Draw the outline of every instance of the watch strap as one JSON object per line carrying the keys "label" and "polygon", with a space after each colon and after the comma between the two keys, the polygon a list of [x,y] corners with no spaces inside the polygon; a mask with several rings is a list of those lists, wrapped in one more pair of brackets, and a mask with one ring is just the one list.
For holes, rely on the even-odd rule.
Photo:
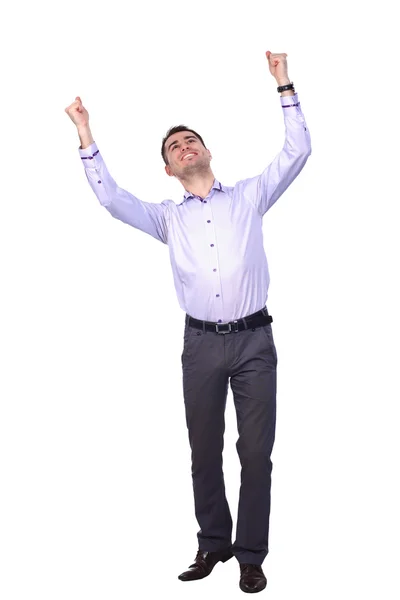
{"label": "watch strap", "polygon": [[283,86],[279,86],[277,89],[278,92],[281,93],[285,91],[287,91],[291,90],[294,92],[295,90],[293,82],[290,82],[292,83]]}

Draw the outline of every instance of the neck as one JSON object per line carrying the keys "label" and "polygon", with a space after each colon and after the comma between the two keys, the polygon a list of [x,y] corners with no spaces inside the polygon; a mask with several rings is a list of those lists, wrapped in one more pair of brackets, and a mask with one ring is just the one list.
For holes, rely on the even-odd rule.
{"label": "neck", "polygon": [[199,174],[183,179],[179,179],[180,182],[187,191],[194,195],[204,198],[206,197],[212,188],[215,178],[211,170],[209,170],[205,173]]}

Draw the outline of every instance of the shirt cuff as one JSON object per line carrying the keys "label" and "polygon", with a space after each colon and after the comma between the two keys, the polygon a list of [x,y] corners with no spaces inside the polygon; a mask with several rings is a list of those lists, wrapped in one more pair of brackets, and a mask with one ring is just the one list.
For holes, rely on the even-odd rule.
{"label": "shirt cuff", "polygon": [[292,117],[299,118],[302,123],[304,119],[301,108],[297,93],[292,96],[286,96],[280,97],[284,118],[294,118]]}
{"label": "shirt cuff", "polygon": [[288,107],[299,106],[298,95],[296,92],[294,95],[290,96],[280,96],[281,103],[282,107]]}
{"label": "shirt cuff", "polygon": [[99,166],[100,158],[99,151],[97,146],[94,141],[91,145],[84,149],[79,148],[79,153],[83,164],[85,168],[95,168]]}

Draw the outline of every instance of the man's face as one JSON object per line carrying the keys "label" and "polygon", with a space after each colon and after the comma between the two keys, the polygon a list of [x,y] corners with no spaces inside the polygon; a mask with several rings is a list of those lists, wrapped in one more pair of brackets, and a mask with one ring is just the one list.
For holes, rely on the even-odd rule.
{"label": "man's face", "polygon": [[175,176],[179,178],[183,178],[207,171],[210,165],[211,157],[210,151],[206,149],[198,138],[194,134],[189,131],[183,131],[172,135],[165,141],[165,152],[168,163],[165,167],[166,173],[170,176]]}

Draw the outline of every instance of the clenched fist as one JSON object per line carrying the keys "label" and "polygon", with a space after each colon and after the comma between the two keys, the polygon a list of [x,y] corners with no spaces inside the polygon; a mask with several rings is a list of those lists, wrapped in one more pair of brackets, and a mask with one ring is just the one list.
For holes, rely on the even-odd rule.
{"label": "clenched fist", "polygon": [[267,50],[266,55],[269,65],[269,69],[271,73],[275,78],[279,85],[284,85],[290,83],[288,75],[287,60],[286,62],[287,54],[285,53],[272,53]]}
{"label": "clenched fist", "polygon": [[75,101],[69,106],[65,110],[65,111],[71,119],[75,125],[79,128],[86,127],[88,126],[89,119],[89,115],[87,110],[83,107],[82,102],[80,97],[76,97]]}

